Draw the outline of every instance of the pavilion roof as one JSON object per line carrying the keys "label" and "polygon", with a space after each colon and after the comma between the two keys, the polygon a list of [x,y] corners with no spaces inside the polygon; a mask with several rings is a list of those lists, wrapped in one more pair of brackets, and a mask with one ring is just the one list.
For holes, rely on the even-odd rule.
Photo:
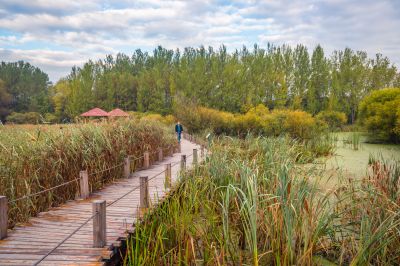
{"label": "pavilion roof", "polygon": [[118,108],[116,109],[115,109],[109,112],[108,115],[108,116],[113,117],[128,117],[129,115],[129,114]]}
{"label": "pavilion roof", "polygon": [[81,114],[80,116],[85,117],[106,117],[110,115],[105,111],[99,108],[94,108],[86,112]]}

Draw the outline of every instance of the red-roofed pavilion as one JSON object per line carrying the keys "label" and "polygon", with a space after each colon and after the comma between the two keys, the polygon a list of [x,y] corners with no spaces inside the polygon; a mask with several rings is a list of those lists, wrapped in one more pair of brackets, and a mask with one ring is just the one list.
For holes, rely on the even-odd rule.
{"label": "red-roofed pavilion", "polygon": [[107,117],[109,116],[107,112],[99,108],[95,108],[93,109],[92,109],[80,115],[80,116],[85,117]]}
{"label": "red-roofed pavilion", "polygon": [[118,108],[116,109],[115,109],[109,112],[108,115],[110,117],[128,117],[129,115],[129,114]]}

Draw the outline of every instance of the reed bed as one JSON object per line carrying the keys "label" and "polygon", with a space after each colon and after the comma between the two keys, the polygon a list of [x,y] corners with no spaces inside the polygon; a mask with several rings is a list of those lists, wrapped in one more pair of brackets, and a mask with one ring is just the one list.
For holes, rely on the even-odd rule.
{"label": "reed bed", "polygon": [[[176,145],[173,133],[158,122],[145,120],[122,120],[120,121],[84,124],[41,126],[6,126],[0,127],[0,195],[6,195],[9,201],[9,226],[13,227],[17,222],[24,222],[30,217],[68,200],[75,199],[79,194],[79,181],[72,181],[78,178],[80,170],[87,170],[89,175],[89,186],[92,191],[99,189],[109,182],[123,175],[122,159],[131,154],[132,159],[141,157],[145,151],[153,152],[160,148],[165,148]],[[73,182],[42,194],[26,198],[24,196],[36,193],[69,181]],[[152,154],[151,159],[156,160],[156,154]]]}
{"label": "reed bed", "polygon": [[350,145],[351,148],[356,151],[360,149],[361,145],[361,134],[358,132],[351,132],[350,136],[349,134],[347,138],[348,139],[343,140],[344,144],[346,145],[346,144]]}
{"label": "reed bed", "polygon": [[[175,191],[164,203],[147,215],[137,224],[135,232],[128,240],[127,254],[124,261],[124,265],[342,265],[394,265],[400,261],[400,210],[398,202],[399,171],[392,167],[382,166],[382,161],[371,163],[372,175],[361,183],[357,183],[352,180],[344,180],[342,186],[328,192],[320,189],[319,182],[324,173],[319,167],[305,167],[296,163],[304,150],[298,143],[287,138],[257,138],[249,137],[243,140],[224,138],[214,142],[211,153],[205,163],[185,176]],[[380,180],[390,178],[390,182]],[[386,185],[383,190],[380,184]],[[393,187],[396,182],[397,190]]]}

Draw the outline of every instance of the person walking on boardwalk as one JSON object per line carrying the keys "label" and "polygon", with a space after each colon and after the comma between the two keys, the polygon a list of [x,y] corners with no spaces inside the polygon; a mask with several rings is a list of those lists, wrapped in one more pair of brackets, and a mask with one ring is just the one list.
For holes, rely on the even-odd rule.
{"label": "person walking on boardwalk", "polygon": [[179,121],[178,121],[176,125],[175,126],[175,131],[177,135],[178,142],[182,141],[181,140],[181,133],[183,132],[183,128]]}

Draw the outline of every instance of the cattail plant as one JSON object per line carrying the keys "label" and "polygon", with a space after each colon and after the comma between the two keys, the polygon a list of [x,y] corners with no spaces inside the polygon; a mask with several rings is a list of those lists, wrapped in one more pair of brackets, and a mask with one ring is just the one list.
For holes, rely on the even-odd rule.
{"label": "cattail plant", "polygon": [[399,261],[400,249],[400,215],[399,205],[395,196],[398,190],[393,187],[398,177],[397,167],[389,167],[375,161],[371,163],[373,168],[373,176],[363,182],[356,182],[351,179],[343,179],[340,187],[326,190],[320,188],[324,173],[323,169],[300,164],[309,152],[303,144],[285,137],[265,138],[248,136],[242,139],[220,137],[215,139],[207,160],[195,171],[187,173],[174,193],[158,208],[136,226],[136,232],[129,238],[128,249],[124,264],[129,265],[194,265],[198,264],[207,265],[331,265],[392,265]]}

